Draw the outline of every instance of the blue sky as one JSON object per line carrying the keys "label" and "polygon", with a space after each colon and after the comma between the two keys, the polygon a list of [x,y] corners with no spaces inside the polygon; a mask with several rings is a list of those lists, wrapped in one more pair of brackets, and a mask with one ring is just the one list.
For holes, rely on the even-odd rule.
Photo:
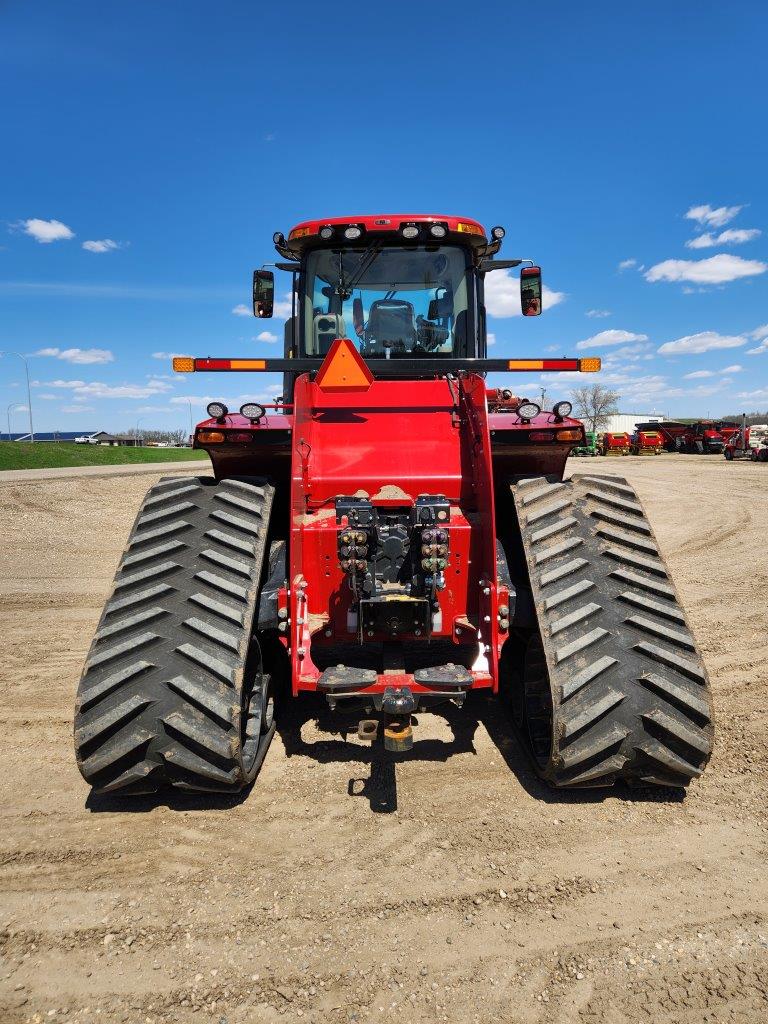
{"label": "blue sky", "polygon": [[[768,218],[764,62],[768,9],[763,3],[658,2],[442,3],[256,5],[240,0],[113,4],[9,1],[0,5],[0,88],[4,102],[0,170],[0,349],[29,353],[37,428],[66,429],[183,426],[202,416],[205,397],[246,398],[280,391],[260,375],[173,377],[165,353],[278,356],[282,321],[260,322],[232,311],[248,304],[251,270],[275,257],[270,235],[308,217],[405,210],[462,214],[508,228],[503,255],[535,258],[543,267],[551,305],[540,319],[517,316],[517,280],[496,274],[488,294],[495,355],[590,354],[604,357],[603,381],[622,393],[622,410],[692,415],[768,408]],[[0,360],[0,418],[10,402],[24,402],[21,362],[8,356]],[[548,398],[565,397],[573,381],[548,377]],[[539,379],[526,376],[517,389],[535,395]]]}

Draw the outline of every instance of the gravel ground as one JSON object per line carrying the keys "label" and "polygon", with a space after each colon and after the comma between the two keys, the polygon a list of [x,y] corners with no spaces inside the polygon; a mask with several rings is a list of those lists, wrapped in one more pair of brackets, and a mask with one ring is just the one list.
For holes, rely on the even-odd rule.
{"label": "gravel ground", "polygon": [[0,1022],[19,1022],[331,1022],[368,1021],[557,1024],[756,1022],[768,1020],[768,812],[767,551],[764,532],[768,467],[704,457],[664,456],[650,459],[576,460],[573,471],[626,473],[645,502],[713,679],[717,734],[714,760],[683,800],[666,791],[557,794],[538,784],[510,735],[504,715],[493,705],[449,718],[421,715],[415,752],[402,762],[372,759],[371,749],[298,711],[281,726],[255,788],[241,799],[146,798],[127,804],[91,798],[74,765],[71,715],[80,669],[125,538],[151,478],[135,476],[0,482],[4,543],[0,587],[5,656],[1,667],[2,773],[0,780]]}

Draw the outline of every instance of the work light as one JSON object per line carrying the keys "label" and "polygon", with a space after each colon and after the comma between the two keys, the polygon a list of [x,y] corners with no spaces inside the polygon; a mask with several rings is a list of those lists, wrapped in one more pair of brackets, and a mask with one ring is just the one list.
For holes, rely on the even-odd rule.
{"label": "work light", "polygon": [[502,240],[505,236],[505,229],[501,226],[494,226],[491,230],[491,235],[494,240]]}
{"label": "work light", "polygon": [[329,225],[325,225],[320,229],[319,234],[323,240],[327,240],[333,237],[333,227]]}
{"label": "work light", "polygon": [[280,245],[284,244],[285,240],[284,234],[278,231],[273,234],[273,243],[276,245]]}
{"label": "work light", "polygon": [[540,406],[532,402],[523,402],[516,410],[520,418],[527,421],[536,417],[541,411]]}
{"label": "work light", "polygon": [[214,402],[207,404],[207,410],[209,417],[221,420],[228,414],[228,409],[223,402]]}
{"label": "work light", "polygon": [[556,418],[561,420],[566,417],[570,416],[572,409],[572,403],[566,400],[567,401],[561,401],[555,404],[553,408],[553,412]]}
{"label": "work light", "polygon": [[434,237],[439,238],[443,238],[447,235],[447,230],[445,226],[441,224],[432,224],[430,228],[430,232]]}
{"label": "work light", "polygon": [[419,234],[419,228],[414,224],[406,224],[401,229],[401,234],[403,238],[411,240],[417,238]]}
{"label": "work light", "polygon": [[265,414],[266,410],[261,404],[254,402],[250,402],[242,405],[239,410],[241,415],[250,420],[260,420]]}
{"label": "work light", "polygon": [[344,237],[349,240],[354,240],[358,239],[362,235],[362,231],[360,227],[353,225],[349,225],[344,231]]}

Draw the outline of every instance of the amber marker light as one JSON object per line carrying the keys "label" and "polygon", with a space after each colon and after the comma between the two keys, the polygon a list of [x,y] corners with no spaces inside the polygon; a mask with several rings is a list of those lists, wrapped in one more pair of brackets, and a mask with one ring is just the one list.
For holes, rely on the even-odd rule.
{"label": "amber marker light", "polygon": [[177,373],[185,373],[194,372],[195,366],[194,358],[178,356],[172,359],[173,370]]}
{"label": "amber marker light", "polygon": [[577,441],[581,440],[582,436],[581,430],[575,429],[563,429],[556,432],[556,439],[559,441]]}
{"label": "amber marker light", "polygon": [[203,443],[211,444],[224,442],[225,436],[223,432],[219,431],[205,430],[200,430],[197,435],[197,440]]}
{"label": "amber marker light", "polygon": [[601,368],[601,359],[597,357],[591,357],[589,358],[584,358],[579,360],[579,368],[581,372],[598,372]]}

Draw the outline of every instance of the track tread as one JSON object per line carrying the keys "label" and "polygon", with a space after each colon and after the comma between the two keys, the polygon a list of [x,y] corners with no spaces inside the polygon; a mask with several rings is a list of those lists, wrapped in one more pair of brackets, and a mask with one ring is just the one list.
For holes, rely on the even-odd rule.
{"label": "track tread", "polygon": [[[528,740],[538,773],[555,787],[610,785],[620,779],[636,783],[683,787],[700,775],[710,756],[713,738],[711,704],[707,675],[642,505],[627,481],[590,474],[554,486],[542,477],[511,484],[529,576],[539,619],[540,645],[527,658],[524,673],[536,696],[530,706],[531,728],[543,729],[551,713],[551,750],[541,732]],[[557,486],[556,501],[546,500]]]}
{"label": "track tread", "polygon": [[[262,480],[225,480],[174,478],[152,486],[140,510],[93,641],[78,691],[75,724],[75,746],[79,767],[86,780],[99,791],[129,794],[154,791],[165,785],[210,791],[236,791],[249,781],[243,756],[242,699],[251,630],[254,625],[265,555],[267,531],[274,489]],[[201,567],[201,560],[217,565],[214,573]]]}

